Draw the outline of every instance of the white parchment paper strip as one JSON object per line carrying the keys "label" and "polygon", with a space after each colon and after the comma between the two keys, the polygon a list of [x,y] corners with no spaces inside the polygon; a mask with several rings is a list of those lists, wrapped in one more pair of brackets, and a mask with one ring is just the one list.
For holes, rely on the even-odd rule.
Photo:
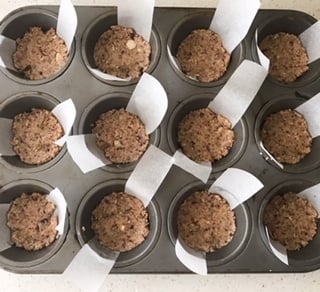
{"label": "white parchment paper strip", "polygon": [[178,238],[175,245],[175,252],[178,259],[190,270],[195,273],[202,275],[207,275],[207,270],[206,253],[202,252],[198,252],[192,249],[187,246]]}
{"label": "white parchment paper strip", "polygon": [[[225,193],[221,195],[228,201],[231,209],[235,208],[240,204],[247,200],[257,192],[264,187],[260,180],[250,173],[246,171],[236,168],[228,168],[212,185],[209,189],[210,192],[214,193],[217,188],[228,191]],[[226,193],[230,193],[230,196],[226,197]]]}
{"label": "white parchment paper strip", "polygon": [[273,240],[270,238],[268,230],[266,226],[265,227],[266,233],[268,242],[271,249],[275,256],[282,262],[287,265],[288,265],[288,260],[287,251],[285,247],[278,242]]}
{"label": "white parchment paper strip", "polygon": [[95,75],[100,78],[104,80],[115,81],[129,81],[132,79],[130,78],[120,78],[113,75],[108,74],[101,71],[97,69],[91,68],[89,66],[89,69],[93,75]]}
{"label": "white parchment paper strip", "polygon": [[295,110],[302,114],[307,121],[308,125],[308,129],[312,137],[314,138],[320,135],[320,92],[313,97],[305,102],[301,105],[296,108]]}
{"label": "white parchment paper strip", "polygon": [[64,130],[64,136],[58,139],[55,143],[56,144],[62,147],[64,145],[73,125],[74,121],[76,117],[76,109],[74,104],[72,100],[70,99],[69,99],[57,105],[52,111],[52,112],[59,121]]}
{"label": "white parchment paper strip", "polygon": [[0,138],[1,136],[0,143],[0,156],[15,156],[16,154],[13,150],[11,143],[12,139],[12,125],[13,121],[10,119],[4,118],[0,118]]}
{"label": "white parchment paper strip", "polygon": [[267,71],[269,71],[270,61],[263,53],[260,49],[259,45],[258,44],[258,33],[257,29],[255,33],[256,47],[258,56],[260,63],[266,70]]}
{"label": "white parchment paper strip", "polygon": [[88,292],[88,291],[93,292],[98,291],[104,281],[112,268],[119,254],[115,252],[111,255],[110,259],[104,258],[100,256],[93,250],[92,250],[88,244],[85,244],[77,254],[63,273],[63,277],[68,281],[72,283],[83,291]]}
{"label": "white parchment paper strip", "polygon": [[150,146],[140,160],[132,173],[128,179],[125,186],[125,192],[135,196],[141,200],[146,207],[149,204],[164,179],[169,171],[173,163],[172,157],[156,147],[152,145]]}
{"label": "white parchment paper strip", "polygon": [[137,115],[142,121],[145,125],[147,134],[152,133],[160,124],[167,110],[168,105],[168,101],[166,92],[161,84],[157,79],[146,73],[144,73],[132,94],[132,95],[126,108],[126,110],[132,113]]}
{"label": "white parchment paper strip", "polygon": [[72,0],[61,0],[58,17],[57,24],[57,34],[64,40],[66,45],[68,49],[69,52],[76,32],[78,20],[77,21],[77,16],[76,11],[71,1]]}
{"label": "white parchment paper strip", "polygon": [[320,36],[320,21],[318,21],[315,23],[299,35],[299,37],[303,45],[307,52],[309,60],[309,64],[316,60],[320,57],[320,44],[319,40]]}
{"label": "white parchment paper strip", "polygon": [[56,231],[57,229],[59,235],[63,234],[64,232],[64,228],[66,216],[67,208],[67,203],[63,195],[59,189],[57,188],[56,188],[49,193],[47,198],[54,203],[56,207],[56,211],[55,212],[58,217],[58,224],[56,228]]}
{"label": "white parchment paper strip", "polygon": [[215,12],[214,16],[210,25],[210,29],[221,36],[224,47],[230,53],[233,51],[246,35],[251,25],[260,6],[260,0],[244,0],[240,1],[228,0],[220,0],[217,5],[217,8]]}
{"label": "white parchment paper strip", "polygon": [[8,69],[16,71],[16,70],[14,67],[12,57],[13,54],[16,50],[16,42],[13,40],[2,35],[0,35],[0,65],[1,67],[5,67]]}
{"label": "white parchment paper strip", "polygon": [[7,225],[7,213],[9,210],[11,204],[0,204],[0,235],[1,233],[0,240],[0,252],[5,250],[11,247],[12,245],[11,241],[11,237],[10,230]]}
{"label": "white parchment paper strip", "polygon": [[259,90],[267,75],[268,71],[262,66],[254,62],[248,60],[244,60],[234,72],[223,88],[220,91],[213,101],[210,102],[208,106],[211,110],[218,114],[220,114],[229,119],[233,127],[236,125],[251,103]]}
{"label": "white parchment paper strip", "polygon": [[67,139],[67,145],[68,151],[75,163],[76,163],[83,173],[87,173],[97,168],[102,167],[108,164],[111,164],[111,162],[107,160],[104,156],[102,151],[96,146],[96,139],[95,134],[88,134],[86,135],[79,135],[69,136]]}
{"label": "white parchment paper strip", "polygon": [[125,27],[131,27],[146,40],[149,42],[152,28],[153,15],[155,0],[140,0],[134,1],[122,0],[118,0],[118,8],[117,12],[118,20],[118,24]]}
{"label": "white parchment paper strip", "polygon": [[190,173],[205,183],[208,181],[212,168],[212,166],[210,162],[206,163],[198,163],[190,159],[184,154],[180,151],[182,150],[178,150],[174,153],[173,158],[173,163],[177,166]]}

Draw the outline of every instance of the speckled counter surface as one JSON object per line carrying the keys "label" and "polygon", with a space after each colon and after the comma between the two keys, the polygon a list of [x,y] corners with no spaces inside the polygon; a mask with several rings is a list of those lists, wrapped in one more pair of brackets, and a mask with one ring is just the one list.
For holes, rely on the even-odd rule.
{"label": "speckled counter surface", "polygon": [[[100,291],[131,291],[135,292],[150,291],[226,291],[244,291],[248,292],[253,291],[305,291],[309,292],[316,291],[320,291],[320,270],[314,272],[298,274],[214,274],[206,276],[191,275],[154,275],[150,274],[142,275],[110,275],[105,282]],[[48,292],[65,291],[75,292],[79,290],[62,281],[60,275],[20,275],[9,273],[0,269],[0,292],[31,292],[44,291]],[[262,8],[271,9],[291,9],[300,10],[320,19],[320,0],[262,0]],[[2,0],[0,6],[0,20],[13,9],[27,5],[38,5],[58,4],[60,0]],[[217,1],[213,0],[156,0],[156,6],[189,7],[215,7]],[[73,0],[74,5],[115,5],[116,0]]]}

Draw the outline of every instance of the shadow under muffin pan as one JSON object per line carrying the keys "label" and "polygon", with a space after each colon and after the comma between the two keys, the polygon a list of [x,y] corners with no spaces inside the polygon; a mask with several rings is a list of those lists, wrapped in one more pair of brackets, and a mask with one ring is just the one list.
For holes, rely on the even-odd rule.
{"label": "shadow under muffin pan", "polygon": [[[58,14],[52,12],[52,11],[40,8],[35,8],[31,7],[26,9],[20,9],[12,13],[4,20],[0,26],[0,34],[13,40],[20,38],[32,27],[40,27],[43,31],[47,31],[51,28],[54,28],[56,31],[57,24],[57,20]],[[38,85],[43,84],[49,82],[53,80],[62,74],[68,67],[72,61],[75,51],[75,44],[73,43],[69,52],[66,64],[55,74],[53,76],[39,80],[30,80],[25,77],[21,72],[15,71],[11,69],[0,67],[1,71],[5,74],[10,78],[17,82],[24,84],[33,85]]]}
{"label": "shadow under muffin pan", "polygon": [[[125,185],[125,181],[121,180],[115,180],[102,183],[92,188],[84,197],[80,204],[76,217],[76,227],[78,239],[81,245],[83,245],[94,238],[94,240],[88,244],[101,256],[107,255],[112,251],[109,249],[99,244],[95,237],[94,232],[91,228],[91,220],[93,211],[105,196],[109,195],[113,192],[124,192]],[[156,202],[153,199],[147,207],[150,232],[144,241],[139,245],[133,249],[125,252],[121,252],[117,259],[114,267],[117,268],[134,264],[147,256],[154,247],[159,236],[161,222],[159,210]]]}
{"label": "shadow under muffin pan", "polygon": [[[28,251],[23,248],[18,247],[14,245],[4,251],[0,252],[0,263],[13,268],[23,268],[38,265],[46,261],[52,257],[60,249],[64,242],[68,231],[68,211],[66,217],[64,228],[64,233],[58,236],[55,241],[48,246],[41,249],[37,251]],[[10,204],[18,197],[23,193],[27,193],[28,195],[34,192],[38,192],[44,194],[49,194],[54,188],[46,183],[42,182],[43,181],[24,179],[26,180],[13,181],[0,188],[0,204]]]}
{"label": "shadow under muffin pan", "polygon": [[[183,18],[173,27],[168,38],[167,49],[171,55],[176,58],[177,53],[179,47],[182,42],[193,30],[200,29],[209,29],[210,23],[212,19],[213,13],[194,13]],[[244,47],[241,42],[234,50],[231,54],[231,58],[226,71],[223,76],[217,80],[212,82],[201,82],[194,79],[183,73],[176,63],[169,59],[171,65],[175,71],[183,80],[188,82],[193,85],[207,87],[217,86],[222,84],[226,82],[244,58],[245,54]]]}
{"label": "shadow under muffin pan", "polygon": [[[252,42],[252,46],[253,58],[256,62],[260,63],[257,53],[256,47],[258,42],[259,45],[263,39],[269,35],[276,34],[280,32],[284,32],[298,36],[313,24],[317,21],[311,16],[307,17],[306,15],[285,15],[280,17],[275,14],[269,18],[262,23],[257,27],[257,43],[255,37],[253,37]],[[268,74],[267,80],[273,83],[278,86],[291,87],[300,87],[305,85],[311,82],[320,76],[320,73],[318,69],[320,65],[320,61],[319,59],[309,64],[309,70],[299,77],[293,82],[287,83],[279,81],[269,75]]]}
{"label": "shadow under muffin pan", "polygon": [[[0,105],[0,117],[14,120],[12,119],[17,115],[21,113],[27,112],[31,112],[32,108],[39,109],[46,109],[50,111],[57,105],[60,103],[56,98],[45,93],[39,92],[22,92],[24,93],[17,94],[8,98],[2,103]],[[63,146],[59,153],[51,160],[43,164],[39,165],[28,164],[24,162],[20,159],[18,155],[10,156],[0,156],[0,160],[5,166],[14,170],[18,172],[30,173],[39,172],[51,167],[61,159],[66,152],[66,146]]]}
{"label": "shadow under muffin pan", "polygon": [[[317,251],[308,248],[309,254],[299,253],[299,263],[286,266],[271,253],[261,230],[259,215],[262,203],[271,188],[288,180],[320,182],[320,166],[316,157],[310,165],[298,164],[294,171],[283,171],[269,163],[260,155],[255,138],[255,124],[262,109],[267,103],[273,104],[283,96],[290,97],[287,106],[296,107],[295,100],[299,100],[296,91],[303,92],[306,99],[310,98],[320,91],[320,77],[316,73],[308,82],[285,86],[266,80],[248,109],[235,128],[236,139],[231,151],[227,156],[214,163],[210,181],[214,181],[230,166],[248,171],[260,179],[265,187],[254,196],[236,208],[237,234],[229,245],[207,256],[208,262],[208,273],[228,273],[305,272],[320,268],[320,259]],[[102,82],[90,73],[85,62],[93,62],[93,48],[100,35],[116,22],[116,7],[99,7],[77,6],[78,26],[74,44],[75,54],[67,70],[49,82],[39,84],[12,77],[4,68],[0,72],[0,116],[10,118],[33,107],[43,107],[51,110],[58,103],[71,98],[75,104],[77,111],[74,134],[90,134],[96,121],[102,113],[115,108],[125,108],[134,89],[136,81],[126,82]],[[105,195],[113,191],[122,190],[136,163],[124,165],[109,165],[84,174],[74,162],[64,146],[57,157],[44,165],[31,167],[24,164],[16,157],[1,157],[0,186],[5,186],[10,182],[24,183],[24,179],[35,179],[59,188],[66,196],[70,218],[69,231],[60,247],[43,260],[42,254],[31,264],[21,256],[18,249],[12,249],[10,262],[0,255],[0,266],[10,271],[22,273],[62,273],[70,263],[85,242],[102,256],[108,253],[94,238],[91,228],[91,212]],[[185,76],[171,64],[166,51],[169,45],[173,52],[186,35],[194,29],[208,26],[215,9],[181,8],[158,8],[154,9],[152,46],[154,56],[149,73],[160,81],[168,94],[168,110],[157,130],[150,135],[150,142],[171,156],[179,147],[177,141],[177,125],[184,115],[195,109],[206,107],[218,93],[242,59],[254,60],[253,40],[256,29],[274,19],[305,19],[306,26],[316,20],[301,12],[282,10],[259,10],[247,36],[235,50],[227,72],[219,81],[203,85]],[[189,191],[196,187],[206,187],[196,177],[173,165],[149,206],[151,233],[142,245],[119,256],[111,273],[123,274],[152,273],[192,273],[177,259],[173,243],[177,234],[174,219],[179,204]],[[57,16],[59,6],[38,6],[19,9],[9,14],[0,25],[1,29],[12,18],[17,20],[10,30],[11,38],[20,37],[29,26],[48,19],[46,15],[35,13],[41,10]],[[9,202],[8,197],[0,193],[0,202]],[[50,26],[55,26],[54,17]],[[281,26],[280,20],[276,26]],[[85,226],[85,231],[80,228]]]}
{"label": "shadow under muffin pan", "polygon": [[[251,230],[251,220],[249,211],[245,204],[241,204],[232,211],[234,211],[236,226],[236,230],[232,239],[227,245],[215,251],[210,253],[206,253],[207,266],[218,266],[226,263],[232,260],[238,256],[242,251],[245,247],[248,242],[248,238],[250,234]],[[177,221],[178,212],[181,205],[190,195],[197,191],[208,190],[211,184],[206,185],[199,182],[195,182],[188,185],[184,187],[177,193],[172,201],[168,212],[167,223],[168,232],[173,245],[175,245],[178,236]]]}
{"label": "shadow under muffin pan", "polygon": [[[260,233],[269,251],[273,254],[269,245],[267,238],[264,221],[263,222],[265,208],[272,198],[277,195],[283,195],[286,193],[291,192],[298,193],[316,184],[317,183],[306,180],[290,180],[283,182],[271,189],[268,193],[264,198],[262,202],[261,207],[259,211],[259,227]],[[307,246],[303,247],[299,250],[295,251],[287,251],[289,265],[297,267],[314,266],[319,262],[320,258],[320,251],[319,247],[320,243],[320,221],[318,217],[317,222],[317,232],[314,238],[309,242]]]}
{"label": "shadow under muffin pan", "polygon": [[[98,79],[103,82],[109,83],[111,85],[125,86],[137,83],[138,79],[134,79],[129,81],[104,80],[97,75],[90,71],[90,68],[99,70],[96,65],[94,59],[94,49],[97,42],[102,34],[109,29],[114,25],[117,25],[117,15],[113,13],[107,13],[100,16],[88,26],[82,38],[81,49],[82,57],[85,65],[90,72]],[[160,56],[160,42],[158,34],[155,28],[153,26],[151,33],[150,40],[149,40],[151,47],[151,51],[150,64],[146,71],[148,73],[152,73],[156,66],[159,60]]]}
{"label": "shadow under muffin pan", "polygon": [[[306,99],[297,96],[293,94],[290,95],[278,96],[267,103],[262,107],[257,117],[255,124],[255,136],[256,142],[261,154],[270,164],[279,169],[280,169],[268,156],[268,154],[263,147],[261,147],[262,142],[261,139],[261,132],[264,122],[270,115],[278,112],[282,110],[290,109],[294,109],[306,101]],[[304,157],[301,161],[296,164],[289,164],[283,163],[283,169],[282,171],[290,173],[304,173],[312,170],[320,166],[320,161],[319,151],[320,147],[320,141],[319,137],[312,139],[311,152]]]}
{"label": "shadow under muffin pan", "polygon": [[[174,110],[171,115],[169,119],[167,132],[167,136],[170,149],[172,153],[181,148],[180,147],[177,137],[178,137],[178,127],[181,121],[186,115],[192,111],[207,107],[211,100],[214,99],[214,96],[210,94],[201,93],[197,95],[189,97],[182,101]],[[227,155],[219,160],[213,161],[212,166],[213,172],[220,172],[233,165],[240,159],[245,150],[247,143],[248,137],[247,139],[248,133],[247,125],[244,116],[236,125],[233,129],[235,135],[235,139],[232,147]]]}
{"label": "shadow under muffin pan", "polygon": [[[123,92],[115,92],[115,93],[103,95],[92,102],[86,107],[80,119],[78,130],[78,134],[92,134],[92,130],[95,126],[96,122],[99,118],[101,114],[111,110],[116,109],[126,108],[130,98],[130,94]],[[111,172],[125,172],[132,171],[139,160],[138,161],[129,163],[112,163],[101,168]],[[159,144],[160,136],[160,130],[158,127],[153,133],[149,134],[149,145],[152,144],[157,146]]]}

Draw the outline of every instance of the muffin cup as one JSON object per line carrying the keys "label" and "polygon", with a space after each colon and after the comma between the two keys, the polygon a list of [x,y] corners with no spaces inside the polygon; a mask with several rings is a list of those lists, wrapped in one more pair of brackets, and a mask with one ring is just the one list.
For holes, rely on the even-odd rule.
{"label": "muffin cup", "polygon": [[[82,37],[81,48],[81,52],[84,64],[92,75],[101,81],[111,85],[118,86],[126,86],[131,85],[137,83],[138,79],[135,79],[127,81],[105,80],[90,70],[96,68],[94,60],[94,49],[97,42],[101,35],[106,31],[113,25],[117,25],[117,15],[114,13],[111,14],[109,13],[100,16],[89,25],[86,29]],[[148,69],[145,71],[150,74],[155,68],[159,60],[160,56],[160,48],[161,50],[159,35],[154,26],[151,33],[150,42],[151,48],[152,48],[150,64]]]}
{"label": "muffin cup", "polygon": [[167,48],[168,58],[172,67],[179,77],[183,80],[193,85],[205,87],[209,87],[218,86],[225,83],[239,65],[244,58],[245,54],[245,48],[241,42],[236,49],[232,52],[230,62],[228,66],[227,70],[224,74],[219,80],[212,82],[205,83],[193,79],[183,73],[177,64],[177,61],[172,60],[177,55],[178,48],[181,43],[193,30],[202,28],[209,29],[210,23],[212,19],[212,13],[194,13],[183,18],[174,26],[169,35],[167,44]]}
{"label": "muffin cup", "polygon": [[[293,192],[298,193],[316,184],[313,182],[300,179],[298,180],[289,180],[281,183],[276,186],[270,190],[268,192],[261,203],[259,211],[259,216],[258,227],[262,238],[264,242],[267,249],[275,256],[272,251],[270,247],[266,232],[265,226],[263,218],[265,209],[267,205],[272,198],[277,195],[282,195],[288,192]],[[317,264],[320,259],[320,252],[319,248],[320,240],[320,222],[318,217],[317,227],[318,231],[314,238],[310,241],[308,245],[304,247],[297,251],[287,251],[289,266],[300,267],[310,267]]]}
{"label": "muffin cup", "polygon": [[294,109],[306,101],[304,98],[298,97],[293,94],[289,95],[285,95],[280,97],[276,97],[271,100],[264,105],[261,109],[257,116],[255,123],[255,127],[254,132],[256,143],[261,155],[272,165],[281,170],[285,172],[292,173],[304,173],[315,169],[320,165],[320,161],[318,151],[320,148],[320,138],[313,138],[311,152],[304,157],[299,163],[291,165],[289,164],[284,164],[282,169],[278,164],[274,162],[274,158],[271,158],[270,155],[263,146],[261,139],[261,130],[264,122],[267,117],[274,113],[287,109]]}
{"label": "muffin cup", "polygon": [[[245,248],[248,242],[250,235],[252,225],[251,221],[251,217],[248,208],[245,203],[239,205],[233,210],[235,214],[236,222],[236,230],[233,239],[225,246],[211,253],[206,253],[207,266],[211,267],[225,264],[230,261],[237,257]],[[178,211],[181,205],[186,198],[193,193],[197,191],[201,191],[209,188],[211,184],[207,184],[205,185],[199,182],[195,182],[187,185],[180,190],[175,196],[170,205],[168,213],[167,222],[167,226],[170,238],[174,246],[178,236],[177,223],[177,219]]]}
{"label": "muffin cup", "polygon": [[[295,14],[293,15],[282,16],[280,17],[278,16],[270,17],[265,21],[258,25],[257,30],[257,41],[254,37],[252,40],[252,44],[251,49],[252,53],[252,57],[256,62],[260,62],[257,52],[257,46],[267,35],[275,34],[280,32],[284,32],[292,34],[298,36],[304,31],[312,25],[316,20],[312,17],[308,15],[304,14]],[[291,88],[301,87],[306,85],[310,83],[320,76],[319,69],[320,61],[319,59],[309,64],[309,70],[302,75],[293,82],[289,83],[281,82],[268,75],[267,80],[272,83],[278,86],[286,87]]]}
{"label": "muffin cup", "polygon": [[[60,103],[60,101],[53,97],[47,94],[39,92],[25,92],[23,93],[17,94],[6,99],[0,106],[0,117],[3,118],[12,119],[18,114],[25,112],[31,112],[32,108],[46,109],[51,111],[54,107]],[[51,160],[41,165],[35,165],[27,164],[21,161],[18,155],[10,156],[1,156],[0,159],[5,166],[18,172],[26,172],[30,173],[39,172],[51,167],[59,161],[63,157],[66,152],[66,148],[67,147],[63,146],[59,153]]]}
{"label": "muffin cup", "polygon": [[[169,119],[167,131],[167,138],[170,150],[173,153],[180,148],[178,144],[177,138],[178,126],[183,117],[192,111],[202,108],[206,108],[212,99],[213,95],[209,93],[204,93],[194,96],[188,97],[175,108],[171,115]],[[219,160],[213,162],[212,165],[213,172],[219,172],[235,164],[241,157],[245,151],[248,139],[248,130],[247,123],[243,117],[236,125],[233,129],[235,133],[235,140],[233,145],[228,155]]]}
{"label": "muffin cup", "polygon": [[[37,251],[28,251],[22,248],[13,245],[9,248],[0,252],[0,263],[7,267],[12,267],[16,269],[29,267],[33,266],[38,265],[48,260],[60,249],[64,242],[68,231],[68,214],[66,214],[66,218],[64,226],[64,230],[63,234],[59,235],[54,242],[49,245],[49,246]],[[11,204],[14,199],[20,196],[23,192],[27,193],[38,192],[45,194],[49,194],[54,188],[46,183],[36,180],[22,179],[24,180],[14,181],[7,184],[0,189],[0,204]]]}
{"label": "muffin cup", "polygon": [[[0,34],[15,41],[17,38],[21,38],[26,32],[30,28],[35,26],[40,27],[45,31],[50,30],[48,29],[52,28],[56,29],[57,25],[57,14],[47,10],[40,8],[23,8],[15,11],[6,17],[0,26]],[[72,61],[75,51],[75,44],[73,43],[69,51],[67,61],[63,68],[62,68],[55,74],[51,77],[39,80],[29,80],[21,73],[12,69],[6,68],[0,66],[0,70],[8,77],[14,81],[20,83],[28,85],[38,85],[46,83],[51,81],[55,79],[61,75],[68,68]]]}
{"label": "muffin cup", "polygon": [[[98,98],[87,106],[84,111],[80,119],[78,129],[78,134],[92,134],[92,130],[95,126],[95,123],[99,118],[101,114],[113,109],[126,108],[130,98],[130,94],[123,92],[114,92],[116,93],[108,94],[104,95]],[[138,162],[128,163],[120,164],[112,163],[102,167],[102,169],[111,172],[120,173],[125,172],[132,171],[137,163]],[[160,140],[160,130],[159,128],[149,135],[150,139],[149,144],[158,145]]]}
{"label": "muffin cup", "polygon": [[[81,246],[89,242],[90,247],[96,252],[103,257],[103,256],[107,257],[112,251],[98,243],[98,242],[94,235],[94,232],[91,228],[91,220],[92,212],[105,196],[114,192],[123,192],[125,187],[126,180],[113,180],[101,183],[92,188],[84,197],[81,202],[77,211],[76,218],[76,233]],[[147,207],[149,218],[149,222],[150,232],[145,241],[135,248],[126,252],[121,252],[115,263],[114,267],[117,268],[128,266],[140,261],[148,255],[152,250],[157,242],[159,235],[161,222],[159,209],[155,200],[153,199]]]}

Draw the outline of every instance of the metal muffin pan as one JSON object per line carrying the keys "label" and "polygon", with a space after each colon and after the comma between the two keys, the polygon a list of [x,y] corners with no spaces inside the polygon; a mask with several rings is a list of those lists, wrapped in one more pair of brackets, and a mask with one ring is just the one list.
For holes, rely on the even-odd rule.
{"label": "metal muffin pan", "polygon": [[[309,72],[291,85],[281,84],[268,77],[242,119],[235,127],[236,139],[234,147],[229,155],[213,165],[209,182],[213,182],[226,169],[231,166],[247,170],[259,178],[266,185],[258,194],[235,209],[237,230],[234,240],[224,248],[207,256],[209,273],[277,272],[305,272],[320,268],[320,255],[317,247],[320,243],[320,231],[310,244],[302,250],[288,253],[289,265],[285,265],[274,256],[268,245],[262,219],[265,206],[272,196],[288,190],[297,191],[320,182],[319,154],[310,154],[310,165],[306,156],[306,164],[282,170],[266,160],[266,156],[259,147],[259,126],[266,113],[283,106],[295,107],[302,101],[311,97],[320,91],[320,60],[311,64]],[[92,210],[102,197],[115,190],[122,190],[126,180],[134,169],[134,164],[124,166],[112,165],[83,174],[66,150],[62,150],[57,159],[43,166],[28,168],[5,157],[1,157],[0,202],[9,203],[16,195],[16,190],[27,191],[43,185],[59,188],[66,198],[69,214],[67,232],[50,247],[43,250],[43,257],[33,254],[20,256],[22,251],[16,248],[10,249],[10,255],[0,252],[0,265],[5,269],[19,273],[62,273],[86,241],[100,254],[108,253],[94,240],[89,221]],[[153,64],[148,72],[161,82],[168,94],[168,110],[162,124],[151,137],[150,142],[169,154],[173,154],[177,148],[176,129],[179,120],[190,110],[208,106],[209,98],[214,98],[243,59],[258,60],[255,45],[255,30],[259,31],[258,40],[265,35],[285,30],[298,34],[317,20],[301,12],[281,10],[260,10],[246,37],[234,52],[226,75],[216,82],[201,84],[183,75],[177,67],[169,60],[167,52],[168,48],[175,52],[179,43],[192,29],[208,27],[212,9],[179,8],[156,8],[154,13],[153,30],[151,41],[153,50]],[[135,87],[137,81],[125,83],[101,81],[90,73],[87,66],[92,60],[91,52],[94,39],[116,21],[116,7],[76,7],[78,15],[78,27],[68,66],[53,79],[37,83],[23,79],[1,68],[0,85],[2,90],[0,98],[0,117],[12,117],[13,113],[27,110],[33,106],[42,106],[50,109],[57,102],[71,98],[77,107],[77,115],[73,130],[76,135],[90,132],[93,120],[102,112],[112,108],[124,107]],[[180,203],[192,191],[209,187],[174,165],[149,206],[151,232],[145,243],[136,249],[120,255],[111,273],[190,273],[175,256],[174,243],[177,234],[176,213]],[[30,25],[55,26],[52,15],[57,15],[58,6],[37,6],[19,9],[7,16],[0,25],[0,32],[10,37],[19,37],[18,33]],[[317,138],[312,146],[318,153],[319,143]],[[283,104],[275,105],[283,99],[288,100]],[[15,192],[8,193],[13,184]]]}

